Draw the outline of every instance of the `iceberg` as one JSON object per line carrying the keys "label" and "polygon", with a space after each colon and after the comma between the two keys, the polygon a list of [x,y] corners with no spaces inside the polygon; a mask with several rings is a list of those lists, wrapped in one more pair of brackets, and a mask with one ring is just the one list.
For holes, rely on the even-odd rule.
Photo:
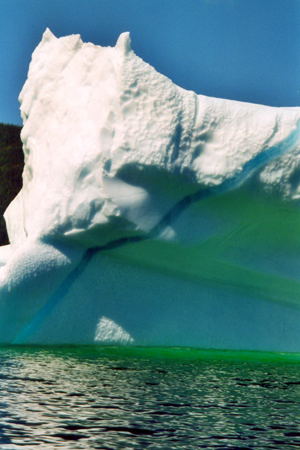
{"label": "iceberg", "polygon": [[18,344],[113,344],[159,346],[189,346],[205,348],[259,350],[300,352],[300,209],[300,107],[271,107],[203,96],[177,86],[136,55],[132,49],[129,33],[122,33],[114,47],[103,47],[83,42],[78,34],[57,39],[48,28],[32,56],[27,79],[20,95],[21,113],[24,125],[21,133],[25,162],[22,189],[6,210],[5,217],[10,244],[0,248],[0,342]]}

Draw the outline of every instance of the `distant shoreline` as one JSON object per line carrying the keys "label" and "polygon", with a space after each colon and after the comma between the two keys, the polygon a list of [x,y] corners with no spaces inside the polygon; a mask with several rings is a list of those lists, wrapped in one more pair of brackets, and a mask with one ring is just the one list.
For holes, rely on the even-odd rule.
{"label": "distant shoreline", "polygon": [[22,148],[22,143],[20,137],[21,126],[12,124],[0,123],[0,246],[8,244],[8,239],[5,222],[3,216],[4,213],[7,207],[22,187],[22,173],[24,165],[24,158]]}

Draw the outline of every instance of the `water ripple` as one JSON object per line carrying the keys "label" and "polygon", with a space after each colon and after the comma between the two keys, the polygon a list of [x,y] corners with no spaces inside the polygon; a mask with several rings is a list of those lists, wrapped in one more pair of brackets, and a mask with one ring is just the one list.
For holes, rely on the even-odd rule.
{"label": "water ripple", "polygon": [[136,357],[128,357],[122,353],[111,356],[89,348],[27,348],[9,347],[0,349],[0,448],[37,448],[51,449],[62,448],[71,449],[90,448],[113,449],[120,448],[183,449],[204,448],[277,448],[284,449],[300,447],[300,364],[292,364],[214,360],[194,360],[149,358],[140,354]]}

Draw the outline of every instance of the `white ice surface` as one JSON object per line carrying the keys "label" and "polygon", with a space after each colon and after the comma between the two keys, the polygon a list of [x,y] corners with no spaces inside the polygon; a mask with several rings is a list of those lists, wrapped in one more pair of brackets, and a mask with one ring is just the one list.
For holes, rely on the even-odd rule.
{"label": "white ice surface", "polygon": [[132,337],[120,326],[111,320],[103,316],[100,319],[97,325],[94,341],[99,342],[107,344],[132,344],[134,341]]}
{"label": "white ice surface", "polygon": [[[300,108],[278,108],[207,97],[180,88],[137,56],[132,50],[128,33],[122,33],[115,47],[102,47],[83,42],[78,34],[57,39],[48,28],[32,56],[27,80],[20,94],[21,112],[24,124],[21,134],[25,157],[22,190],[4,213],[11,246],[0,251],[0,270],[2,311],[0,340],[11,342],[66,342],[95,340],[106,342],[113,319],[109,317],[97,327],[97,321],[82,317],[94,329],[75,335],[74,304],[69,311],[73,331],[62,334],[54,316],[52,325],[43,332],[46,317],[69,296],[73,285],[79,285],[83,270],[94,274],[90,281],[98,286],[97,292],[89,294],[101,305],[103,294],[88,253],[91,248],[99,252],[103,246],[124,244],[120,240],[136,236],[175,242],[184,242],[196,238],[203,241],[220,229],[219,219],[208,213],[200,217],[187,209],[181,199],[187,199],[186,206],[200,193],[211,195],[236,189],[250,179],[269,195],[275,195],[286,201],[298,200],[300,193]],[[166,319],[166,336],[148,343],[202,345],[198,338],[182,340],[182,332],[170,334]],[[128,336],[127,342],[136,338],[120,326],[112,336]],[[98,276],[109,279],[104,269]],[[107,315],[97,309],[100,318]],[[16,303],[19,309],[12,313]],[[147,337],[141,340],[147,345]],[[81,298],[82,305],[88,300]]]}

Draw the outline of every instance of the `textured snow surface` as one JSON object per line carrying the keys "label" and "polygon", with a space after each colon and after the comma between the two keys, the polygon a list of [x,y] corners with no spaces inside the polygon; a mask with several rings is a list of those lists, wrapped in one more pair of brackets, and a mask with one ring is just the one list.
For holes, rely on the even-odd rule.
{"label": "textured snow surface", "polygon": [[[131,325],[135,330],[134,317],[138,305],[132,306],[129,298],[116,297],[118,264],[108,272],[111,262],[103,266],[98,255],[125,246],[136,246],[148,239],[179,246],[187,243],[202,243],[226,229],[227,225],[238,221],[238,208],[229,218],[216,209],[195,210],[190,205],[237,190],[246,185],[254,186],[259,194],[296,207],[300,192],[300,108],[277,108],[206,97],[178,87],[135,54],[132,49],[128,32],[120,35],[115,47],[102,47],[83,42],[78,34],[57,39],[50,30],[46,30],[40,43],[33,53],[27,80],[20,94],[21,112],[24,125],[21,133],[25,157],[22,189],[5,213],[10,246],[0,249],[1,341],[16,342],[110,342],[154,344],[213,346],[235,346],[234,339],[222,342],[222,334],[213,342],[191,330],[191,339],[184,339],[190,327],[188,318],[182,327],[178,321],[182,314],[179,309],[173,317],[169,307],[163,325],[158,326],[161,305],[152,311],[149,340],[143,320],[147,321],[140,310],[136,318],[143,332],[140,339],[121,324],[127,314],[131,316]],[[177,276],[173,277],[175,289],[184,272],[179,259]],[[111,278],[111,293],[100,282]],[[123,310],[125,303],[127,312],[121,317],[112,317],[116,311]],[[244,336],[241,346],[247,347],[248,337]],[[193,293],[189,304],[195,303],[197,295]],[[241,315],[246,319],[248,305]],[[276,318],[285,315],[278,309]],[[171,293],[166,286],[164,298]],[[258,347],[249,341],[248,348]],[[196,304],[191,310],[198,314]],[[76,289],[80,296],[70,293]],[[139,299],[143,305],[143,291]],[[86,323],[78,328],[78,321]],[[272,349],[272,341],[265,345]],[[94,288],[89,289],[87,279]],[[206,312],[201,311],[204,322]],[[161,258],[159,249],[157,259]]]}
{"label": "textured snow surface", "polygon": [[95,341],[98,341],[102,343],[109,344],[116,343],[121,344],[119,343],[126,344],[133,343],[134,341],[132,337],[125,331],[121,327],[111,320],[105,317],[101,317],[96,329],[95,337]]}

